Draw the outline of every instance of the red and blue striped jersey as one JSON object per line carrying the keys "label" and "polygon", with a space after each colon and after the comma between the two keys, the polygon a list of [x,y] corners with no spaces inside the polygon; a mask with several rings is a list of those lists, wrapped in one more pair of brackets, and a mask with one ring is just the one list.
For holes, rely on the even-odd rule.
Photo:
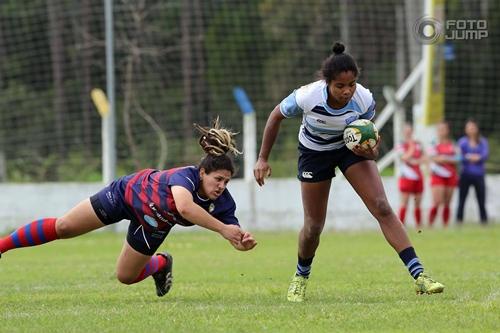
{"label": "red and blue striped jersey", "polygon": [[236,203],[227,189],[215,200],[206,199],[199,196],[198,192],[200,185],[199,171],[197,167],[189,166],[164,170],[146,169],[127,176],[122,177],[118,180],[126,207],[133,217],[145,227],[150,229],[168,230],[176,224],[187,226],[192,226],[193,224],[185,219],[178,213],[171,190],[171,186],[177,185],[185,188],[191,192],[193,196],[193,201],[204,209],[210,214],[225,224],[231,224],[240,225],[235,215]]}

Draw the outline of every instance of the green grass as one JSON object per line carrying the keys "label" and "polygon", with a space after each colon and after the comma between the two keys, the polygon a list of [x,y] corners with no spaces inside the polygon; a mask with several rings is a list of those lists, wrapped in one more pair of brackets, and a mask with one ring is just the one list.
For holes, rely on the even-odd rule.
{"label": "green grass", "polygon": [[378,232],[348,233],[325,232],[316,257],[308,290],[308,301],[303,304],[291,304],[285,301],[286,290],[295,265],[297,233],[257,233],[259,244],[255,250],[247,253],[237,252],[218,236],[209,232],[191,233],[172,233],[162,247],[174,254],[174,286],[170,294],[163,298],[156,298],[151,278],[132,286],[121,285],[114,278],[114,266],[124,238],[123,234],[97,233],[71,240],[58,241],[36,248],[28,248],[6,253],[0,261],[0,332],[303,332],[500,332],[499,226],[484,228],[470,226],[461,229],[431,230],[411,234],[417,252],[433,277],[447,284],[443,295],[415,296],[411,279],[397,256]]}

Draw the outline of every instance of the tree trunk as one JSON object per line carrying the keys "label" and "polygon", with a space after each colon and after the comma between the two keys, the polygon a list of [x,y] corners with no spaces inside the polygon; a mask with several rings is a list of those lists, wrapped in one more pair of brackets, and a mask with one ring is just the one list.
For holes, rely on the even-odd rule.
{"label": "tree trunk", "polygon": [[133,82],[134,60],[134,56],[130,54],[127,58],[125,73],[124,88],[124,95],[123,118],[123,122],[128,145],[130,150],[130,156],[136,170],[139,170],[141,166],[138,155],[138,149],[134,137],[132,129],[131,114],[130,110],[133,106]]}
{"label": "tree trunk", "polygon": [[[6,57],[4,37],[3,36],[2,26],[0,24],[0,65],[3,65],[4,62]],[[3,88],[5,84],[2,71],[0,71],[0,89],[2,89]]]}
{"label": "tree trunk", "polygon": [[340,21],[341,19],[340,26],[340,32],[341,40],[344,44],[345,45],[351,45],[350,30],[350,15],[348,0],[341,0],[340,3]]}
{"label": "tree trunk", "polygon": [[82,112],[83,128],[83,142],[86,155],[90,155],[92,150],[91,143],[92,133],[91,114],[90,92],[92,88],[91,83],[91,63],[92,51],[90,43],[90,21],[91,15],[90,0],[81,0],[81,21],[82,41],[81,64],[81,73],[82,83],[81,98],[80,98],[82,107],[81,112]]}
{"label": "tree trunk", "polygon": [[63,66],[64,56],[64,48],[62,34],[64,27],[63,18],[58,9],[55,3],[55,0],[47,0],[47,7],[49,26],[48,36],[50,41],[51,60],[52,68],[52,75],[54,91],[53,104],[55,124],[55,131],[58,153],[62,159],[66,154],[65,139],[63,134],[64,126],[64,115],[65,99]]}
{"label": "tree trunk", "polygon": [[[0,182],[7,182],[7,170],[5,153],[4,148],[5,150],[4,132],[0,130]],[[0,24],[0,67],[4,67],[3,66],[6,56],[4,39],[3,36],[2,27]],[[2,71],[0,71],[0,91],[6,84],[2,75]]]}
{"label": "tree trunk", "polygon": [[199,112],[198,120],[200,123],[209,124],[211,121],[212,116],[208,113],[210,101],[208,97],[208,87],[205,78],[206,67],[204,42],[205,28],[203,18],[202,0],[193,0],[192,10],[194,17],[195,33],[194,50],[194,54],[196,57],[196,62],[195,82],[196,82],[194,94],[196,95],[196,108]]}
{"label": "tree trunk", "polygon": [[[404,8],[406,23],[407,40],[408,52],[408,56],[410,72],[415,68],[422,58],[422,44],[418,42],[415,37],[414,26],[417,20],[422,16],[424,11],[423,2],[420,2],[412,0],[404,0]],[[420,103],[420,99],[421,87],[418,83],[412,90],[412,95],[414,104]]]}
{"label": "tree trunk", "polygon": [[183,162],[188,160],[188,147],[187,143],[190,140],[192,132],[193,95],[193,83],[193,62],[191,42],[191,27],[192,23],[191,12],[192,9],[190,0],[183,0],[181,7],[181,54],[183,85],[183,95],[182,118],[182,138],[184,143],[182,146],[182,150]]}

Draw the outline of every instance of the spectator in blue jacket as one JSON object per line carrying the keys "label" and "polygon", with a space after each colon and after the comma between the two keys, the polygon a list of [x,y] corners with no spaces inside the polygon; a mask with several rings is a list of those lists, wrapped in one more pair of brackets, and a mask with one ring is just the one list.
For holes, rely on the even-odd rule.
{"label": "spectator in blue jacket", "polygon": [[480,215],[480,220],[482,224],[486,224],[488,219],[485,203],[486,199],[485,176],[485,162],[488,158],[489,152],[488,142],[486,138],[480,135],[479,127],[476,121],[471,119],[466,122],[465,127],[465,136],[459,139],[458,144],[461,154],[461,169],[459,181],[459,200],[457,212],[457,223],[463,223],[464,207],[470,186],[472,185],[475,189]]}

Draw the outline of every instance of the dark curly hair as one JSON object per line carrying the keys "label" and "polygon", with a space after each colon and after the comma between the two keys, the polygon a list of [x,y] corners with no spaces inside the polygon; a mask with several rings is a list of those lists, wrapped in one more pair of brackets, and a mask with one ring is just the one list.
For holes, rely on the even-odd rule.
{"label": "dark curly hair", "polygon": [[197,130],[201,133],[201,137],[199,139],[199,144],[207,155],[203,158],[198,167],[205,169],[206,174],[218,170],[226,170],[230,171],[232,176],[235,172],[234,160],[227,154],[230,153],[237,155],[242,153],[236,148],[236,143],[233,136],[238,134],[222,127],[218,116],[213,122],[212,127],[204,127],[197,124],[193,124],[196,130]]}
{"label": "dark curly hair", "polygon": [[350,71],[357,77],[360,71],[354,59],[350,54],[344,53],[345,47],[342,43],[336,42],[332,48],[332,53],[329,57],[324,60],[321,68],[320,73],[321,78],[325,80],[327,84],[328,84],[337,77],[340,73]]}

